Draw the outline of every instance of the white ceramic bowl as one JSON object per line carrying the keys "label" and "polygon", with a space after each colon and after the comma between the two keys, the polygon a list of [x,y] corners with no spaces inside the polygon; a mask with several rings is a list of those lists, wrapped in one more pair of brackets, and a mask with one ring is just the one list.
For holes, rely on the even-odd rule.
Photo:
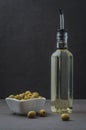
{"label": "white ceramic bowl", "polygon": [[46,101],[46,98],[36,98],[25,100],[20,100],[12,98],[5,98],[5,100],[8,106],[12,112],[19,114],[25,114],[29,111],[33,111],[31,110],[37,111],[43,108],[44,105]]}

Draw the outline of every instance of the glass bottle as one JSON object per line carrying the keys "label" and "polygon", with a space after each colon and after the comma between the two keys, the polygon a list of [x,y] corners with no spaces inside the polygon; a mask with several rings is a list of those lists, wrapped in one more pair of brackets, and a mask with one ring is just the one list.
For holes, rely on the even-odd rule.
{"label": "glass bottle", "polygon": [[52,54],[51,59],[51,108],[52,112],[57,112],[62,113],[66,112],[70,113],[72,112],[73,100],[73,57],[72,53],[68,50],[68,43],[67,45],[68,34],[64,29],[64,16],[62,10],[63,9],[58,10],[60,11],[60,28],[57,33],[57,50]]}

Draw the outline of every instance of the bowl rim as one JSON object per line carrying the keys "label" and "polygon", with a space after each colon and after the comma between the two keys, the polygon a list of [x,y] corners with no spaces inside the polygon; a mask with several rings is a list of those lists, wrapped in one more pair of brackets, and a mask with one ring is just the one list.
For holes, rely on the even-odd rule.
{"label": "bowl rim", "polygon": [[21,100],[13,98],[8,97],[4,99],[7,101],[8,100],[19,102],[25,102],[30,101],[41,100],[45,100],[46,102],[46,98],[44,97],[40,98],[36,98],[26,99],[27,100],[23,99]]}

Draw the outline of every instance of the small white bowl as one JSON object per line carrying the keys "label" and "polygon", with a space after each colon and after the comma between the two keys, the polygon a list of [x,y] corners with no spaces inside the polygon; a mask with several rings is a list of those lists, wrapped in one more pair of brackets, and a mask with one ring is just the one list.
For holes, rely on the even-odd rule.
{"label": "small white bowl", "polygon": [[25,114],[29,111],[35,110],[33,111],[38,111],[43,108],[44,105],[46,101],[46,98],[36,98],[25,100],[20,100],[12,98],[5,98],[5,100],[8,106],[12,112],[19,114]]}

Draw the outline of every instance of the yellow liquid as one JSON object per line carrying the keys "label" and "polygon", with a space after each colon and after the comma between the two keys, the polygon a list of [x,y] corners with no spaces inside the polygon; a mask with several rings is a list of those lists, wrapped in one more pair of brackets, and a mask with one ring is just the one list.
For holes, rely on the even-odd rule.
{"label": "yellow liquid", "polygon": [[73,56],[71,52],[70,52],[66,49],[59,49],[54,53],[52,54],[51,59],[51,109],[53,112],[57,112],[61,113],[66,112],[70,113],[72,112],[73,98]]}

